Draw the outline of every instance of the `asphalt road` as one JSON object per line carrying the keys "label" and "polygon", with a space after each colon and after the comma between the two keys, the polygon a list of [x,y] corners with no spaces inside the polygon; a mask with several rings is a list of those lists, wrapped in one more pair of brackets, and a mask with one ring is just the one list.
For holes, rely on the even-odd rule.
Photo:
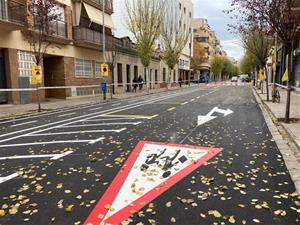
{"label": "asphalt road", "polygon": [[[159,224],[163,225],[174,224],[186,225],[243,224],[288,225],[300,224],[299,196],[295,193],[295,189],[281,155],[266,125],[261,112],[248,86],[204,86],[162,93],[109,103],[86,106],[76,109],[68,109],[43,115],[0,121],[0,225],[18,225],[22,224],[43,225],[52,224],[61,225],[84,224],[101,197],[111,195],[105,193],[127,159],[140,141],[158,142],[217,148],[222,148],[223,151],[171,186],[122,224]],[[198,126],[197,122],[198,116],[208,115],[211,111],[210,120]],[[222,110],[230,110],[228,115],[224,116]],[[136,174],[137,180],[140,175]]]}

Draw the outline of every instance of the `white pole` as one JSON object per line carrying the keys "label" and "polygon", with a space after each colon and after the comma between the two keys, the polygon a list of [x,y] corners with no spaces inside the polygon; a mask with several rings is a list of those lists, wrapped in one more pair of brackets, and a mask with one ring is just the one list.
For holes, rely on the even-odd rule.
{"label": "white pole", "polygon": [[102,28],[103,34],[103,61],[104,65],[106,63],[105,54],[106,49],[105,48],[105,1],[107,0],[102,0],[102,4],[103,2],[102,7],[103,5],[102,12],[102,22],[103,22],[102,27],[103,29]]}

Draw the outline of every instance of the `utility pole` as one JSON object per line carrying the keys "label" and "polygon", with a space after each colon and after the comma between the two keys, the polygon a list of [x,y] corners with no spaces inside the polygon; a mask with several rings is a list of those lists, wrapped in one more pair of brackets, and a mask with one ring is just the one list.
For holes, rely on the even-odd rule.
{"label": "utility pole", "polygon": [[[106,59],[105,54],[106,48],[105,43],[106,45],[105,34],[105,1],[107,0],[102,0],[102,36],[103,34],[102,38],[103,44],[102,42],[103,47],[102,52],[103,50],[103,64],[106,64]],[[103,95],[103,99],[106,100],[106,92],[107,82],[105,77],[103,77],[102,83]]]}
{"label": "utility pole", "polygon": [[272,101],[274,104],[275,100],[275,87],[276,77],[277,61],[277,53],[278,49],[277,49],[278,47],[277,46],[278,42],[277,44],[278,40],[278,35],[279,34],[275,33],[275,56],[274,61],[276,61],[272,63],[274,63],[273,68],[273,81],[272,96]]}

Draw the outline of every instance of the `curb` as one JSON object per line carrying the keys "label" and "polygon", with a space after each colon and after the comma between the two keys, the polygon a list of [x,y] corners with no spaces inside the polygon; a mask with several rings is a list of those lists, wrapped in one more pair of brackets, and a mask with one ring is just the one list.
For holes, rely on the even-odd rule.
{"label": "curb", "polygon": [[254,89],[252,87],[252,91],[255,97],[256,101],[260,108],[264,117],[265,121],[274,140],[278,148],[281,153],[284,160],[287,168],[290,174],[291,178],[294,183],[296,190],[296,191],[300,192],[300,163],[294,155],[290,145],[290,140],[285,140],[282,135],[281,133],[284,128],[280,125],[276,123],[276,119],[273,114],[268,108],[262,101]]}

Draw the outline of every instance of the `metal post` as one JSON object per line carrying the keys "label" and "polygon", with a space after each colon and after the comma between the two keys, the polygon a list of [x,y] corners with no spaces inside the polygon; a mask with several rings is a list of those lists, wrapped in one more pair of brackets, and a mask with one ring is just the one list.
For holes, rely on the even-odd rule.
{"label": "metal post", "polygon": [[285,117],[285,123],[289,123],[290,121],[290,113],[291,95],[291,89],[292,91],[291,85],[291,81],[290,81],[293,70],[293,59],[294,45],[294,41],[292,41],[292,46],[289,59],[288,66],[288,74],[287,89],[288,87],[287,94],[286,110]]}
{"label": "metal post", "polygon": [[277,60],[277,44],[278,36],[276,32],[275,37],[275,62],[272,62],[276,64],[274,65],[273,66],[273,81],[272,96],[272,101],[274,104],[275,100],[275,88],[276,76]]}
{"label": "metal post", "polygon": [[37,92],[37,96],[38,108],[38,112],[41,112],[41,107],[40,98],[40,94],[38,84],[36,87]]}
{"label": "metal post", "polygon": [[[103,52],[103,64],[107,63],[106,62],[105,51],[106,51],[105,44],[106,44],[105,41],[106,43],[105,36],[105,1],[107,0],[102,0],[102,40],[103,38],[102,42],[103,41],[102,45],[103,49],[102,48]],[[103,99],[106,100],[106,94],[104,91],[103,95]]]}

